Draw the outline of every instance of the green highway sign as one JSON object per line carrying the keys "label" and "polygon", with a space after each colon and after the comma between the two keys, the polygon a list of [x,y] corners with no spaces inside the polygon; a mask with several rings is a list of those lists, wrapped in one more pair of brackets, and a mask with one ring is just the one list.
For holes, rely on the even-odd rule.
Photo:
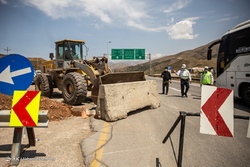
{"label": "green highway sign", "polygon": [[123,58],[123,49],[112,49],[111,52],[111,59],[114,60],[122,60]]}
{"label": "green highway sign", "polygon": [[114,60],[145,60],[145,49],[111,49],[111,59]]}
{"label": "green highway sign", "polygon": [[134,54],[135,56],[134,51],[134,49],[124,49],[124,55],[123,59],[126,60],[134,60]]}
{"label": "green highway sign", "polygon": [[135,49],[135,59],[138,60],[145,60],[145,49]]}

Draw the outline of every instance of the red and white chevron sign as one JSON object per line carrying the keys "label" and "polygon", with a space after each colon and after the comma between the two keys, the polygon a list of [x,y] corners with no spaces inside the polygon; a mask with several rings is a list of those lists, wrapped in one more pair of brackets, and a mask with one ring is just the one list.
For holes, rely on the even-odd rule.
{"label": "red and white chevron sign", "polygon": [[233,92],[231,89],[221,88],[216,87],[212,86],[202,85],[201,102],[201,104],[200,133],[216,135],[220,136],[233,137],[234,128],[233,121],[234,123],[233,108]]}

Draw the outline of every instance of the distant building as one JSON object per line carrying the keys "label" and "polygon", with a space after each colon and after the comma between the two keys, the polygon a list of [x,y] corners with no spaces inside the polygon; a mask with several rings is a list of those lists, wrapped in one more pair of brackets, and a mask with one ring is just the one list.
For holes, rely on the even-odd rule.
{"label": "distant building", "polygon": [[4,57],[6,55],[4,54],[0,54],[0,58]]}
{"label": "distant building", "polygon": [[[42,58],[31,57],[27,57],[32,64],[35,70],[40,70],[41,68],[42,62],[46,60]],[[7,56],[4,54],[0,54],[0,58],[5,57],[3,56]]]}
{"label": "distant building", "polygon": [[32,64],[35,70],[41,70],[42,62],[46,60],[42,58],[28,57],[28,58]]}

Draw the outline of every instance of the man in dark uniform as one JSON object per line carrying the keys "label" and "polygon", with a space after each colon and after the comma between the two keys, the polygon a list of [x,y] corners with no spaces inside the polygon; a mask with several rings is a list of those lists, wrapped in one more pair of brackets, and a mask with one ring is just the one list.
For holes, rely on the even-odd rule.
{"label": "man in dark uniform", "polygon": [[163,78],[162,87],[162,94],[164,94],[165,93],[165,89],[166,87],[166,96],[168,93],[169,87],[169,83],[171,83],[171,75],[169,71],[168,72],[168,67],[165,67],[165,70],[162,72],[161,77]]}

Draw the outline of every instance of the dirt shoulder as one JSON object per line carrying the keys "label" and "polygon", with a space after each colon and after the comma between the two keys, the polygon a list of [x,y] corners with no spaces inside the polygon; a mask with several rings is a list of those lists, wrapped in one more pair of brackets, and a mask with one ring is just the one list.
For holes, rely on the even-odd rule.
{"label": "dirt shoulder", "polygon": [[[41,167],[45,167],[49,166],[53,167],[62,166],[84,166],[84,158],[83,158],[80,146],[81,141],[92,134],[92,130],[90,128],[90,117],[81,118],[83,105],[85,109],[89,110],[95,105],[92,103],[88,103],[78,106],[71,106],[66,104],[62,102],[61,94],[55,92],[55,96],[50,99],[45,97],[41,97],[40,104],[40,110],[48,110],[49,123],[48,128],[34,128],[36,139],[37,139],[36,146],[27,148],[26,147],[28,143],[28,138],[26,133],[24,129],[22,140],[22,146],[25,151],[21,153],[20,162],[18,166],[23,167],[34,166]],[[14,128],[0,128],[0,167],[4,167],[9,166],[13,136],[14,132]],[[0,93],[0,110],[10,110],[12,103],[12,97]],[[28,90],[34,90],[33,85]]]}
{"label": "dirt shoulder", "polygon": [[[60,121],[54,121],[50,122],[48,128],[34,128],[37,141],[35,147],[25,148],[23,149],[26,150],[22,153],[20,158],[21,160],[18,166],[22,167],[35,166],[40,167],[44,167],[51,166],[49,167],[66,166],[84,166],[84,160],[82,156],[80,145],[81,141],[85,138],[92,134],[92,133],[89,127],[90,118],[84,119],[80,117],[70,117]],[[14,128],[0,128],[1,133],[0,134],[0,164],[4,167],[9,166],[9,160],[11,152],[13,134]],[[22,147],[25,147],[28,142],[28,138],[24,131],[22,139]]]}

